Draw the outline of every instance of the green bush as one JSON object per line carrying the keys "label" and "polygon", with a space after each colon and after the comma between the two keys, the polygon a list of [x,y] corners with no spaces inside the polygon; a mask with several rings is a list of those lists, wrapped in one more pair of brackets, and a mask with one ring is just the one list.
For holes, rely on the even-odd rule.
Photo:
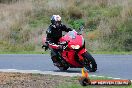
{"label": "green bush", "polygon": [[72,19],[68,22],[70,26],[70,27],[75,29],[79,29],[81,25],[84,25],[84,21],[85,20],[81,19],[76,20]]}
{"label": "green bush", "polygon": [[131,31],[132,27],[132,24],[131,26],[132,19],[129,19],[124,22],[119,23],[121,24],[116,25],[117,30],[116,30],[112,33],[110,35],[106,36],[103,38],[103,42],[105,42],[105,45],[110,44],[107,46],[107,50],[116,51],[132,51],[132,29]]}
{"label": "green bush", "polygon": [[132,19],[130,18],[124,22],[125,23],[120,26],[122,27],[119,27],[118,31],[121,33],[123,34],[119,36],[124,38],[122,40],[123,42],[123,47],[125,51],[132,51],[132,27],[131,22],[132,24]]}

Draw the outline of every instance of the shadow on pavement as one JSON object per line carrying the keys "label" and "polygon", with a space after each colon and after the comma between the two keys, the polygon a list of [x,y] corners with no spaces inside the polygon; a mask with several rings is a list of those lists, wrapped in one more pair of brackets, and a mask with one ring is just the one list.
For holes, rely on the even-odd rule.
{"label": "shadow on pavement", "polygon": [[74,71],[76,70],[66,70],[66,71],[54,70],[54,72],[60,72],[73,73],[80,73],[82,72],[78,70]]}

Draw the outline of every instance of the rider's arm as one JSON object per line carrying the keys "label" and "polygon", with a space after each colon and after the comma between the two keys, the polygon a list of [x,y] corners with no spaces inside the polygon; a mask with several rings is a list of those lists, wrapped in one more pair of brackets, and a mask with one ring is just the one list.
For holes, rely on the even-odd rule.
{"label": "rider's arm", "polygon": [[47,35],[46,40],[46,45],[50,48],[55,49],[59,49],[60,46],[52,42],[51,33],[51,27],[50,25],[46,32]]}
{"label": "rider's arm", "polygon": [[48,46],[53,49],[60,49],[60,45],[58,45],[53,43],[49,43]]}
{"label": "rider's arm", "polygon": [[46,37],[45,45],[42,46],[42,48],[45,47],[45,52],[47,50],[49,46],[48,47],[50,40],[51,42],[51,26],[49,26],[46,32],[47,36]]}
{"label": "rider's arm", "polygon": [[66,32],[72,31],[72,29],[67,27],[65,26],[67,25],[62,24],[61,29]]}
{"label": "rider's arm", "polygon": [[49,26],[46,32],[47,36],[46,38],[46,42],[51,40],[51,26]]}

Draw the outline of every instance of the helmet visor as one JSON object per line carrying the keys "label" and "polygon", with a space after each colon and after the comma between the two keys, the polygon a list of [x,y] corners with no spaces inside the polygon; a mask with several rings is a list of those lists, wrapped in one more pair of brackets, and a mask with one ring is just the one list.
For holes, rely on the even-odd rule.
{"label": "helmet visor", "polygon": [[55,24],[57,26],[59,26],[61,23],[61,21],[56,21]]}

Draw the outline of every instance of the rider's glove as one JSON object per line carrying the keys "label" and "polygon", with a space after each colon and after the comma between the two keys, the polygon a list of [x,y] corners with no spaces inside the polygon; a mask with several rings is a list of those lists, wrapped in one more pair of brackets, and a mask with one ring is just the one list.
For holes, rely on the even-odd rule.
{"label": "rider's glove", "polygon": [[45,49],[45,51],[48,50],[48,46],[46,46]]}
{"label": "rider's glove", "polygon": [[59,50],[63,51],[61,50],[63,50],[63,46],[61,45],[59,45]]}
{"label": "rider's glove", "polygon": [[46,45],[42,45],[42,48],[46,47],[44,46]]}
{"label": "rider's glove", "polygon": [[48,46],[49,41],[46,41],[45,44],[45,51],[48,50],[49,47]]}
{"label": "rider's glove", "polygon": [[48,46],[46,45],[42,45],[42,48],[45,48],[45,51],[48,50]]}

